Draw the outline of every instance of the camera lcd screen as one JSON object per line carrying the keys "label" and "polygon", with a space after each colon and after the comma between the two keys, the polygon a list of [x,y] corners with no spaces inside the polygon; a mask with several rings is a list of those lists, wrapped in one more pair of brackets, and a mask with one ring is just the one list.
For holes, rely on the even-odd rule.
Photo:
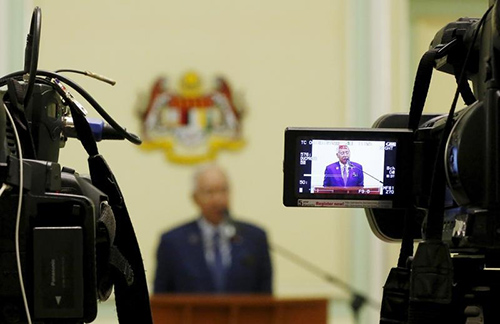
{"label": "camera lcd screen", "polygon": [[404,178],[408,177],[410,170],[409,165],[411,160],[408,155],[411,136],[411,132],[407,130],[395,129],[321,129],[287,128],[285,134],[284,187],[284,202],[285,206],[326,207],[384,208],[404,207],[408,200],[408,191],[403,188]]}

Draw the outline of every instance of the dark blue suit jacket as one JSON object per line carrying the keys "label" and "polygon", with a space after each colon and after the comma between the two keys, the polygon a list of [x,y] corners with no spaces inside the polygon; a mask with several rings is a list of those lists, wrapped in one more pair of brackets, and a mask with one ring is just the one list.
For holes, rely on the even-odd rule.
{"label": "dark blue suit jacket", "polygon": [[[195,220],[163,234],[157,252],[157,264],[154,293],[213,293],[215,289],[211,274],[206,262],[200,228]],[[236,233],[231,240],[231,265],[226,274],[226,293],[272,293],[272,268],[269,253],[266,233],[262,229],[247,223],[236,221],[232,221],[236,229]]]}
{"label": "dark blue suit jacket", "polygon": [[[335,163],[328,165],[325,170],[325,175],[323,185],[325,187],[344,187],[344,183],[341,172],[342,172],[340,162],[335,162]],[[364,186],[364,176],[363,172],[362,167],[359,163],[354,162],[350,162],[352,166],[349,169],[349,173],[345,187],[358,186]]]}

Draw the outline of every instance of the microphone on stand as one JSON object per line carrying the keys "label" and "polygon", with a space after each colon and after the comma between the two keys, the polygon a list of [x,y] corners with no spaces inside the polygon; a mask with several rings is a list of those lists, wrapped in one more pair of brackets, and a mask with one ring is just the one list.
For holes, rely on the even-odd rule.
{"label": "microphone on stand", "polygon": [[224,212],[224,218],[225,224],[223,230],[224,235],[228,238],[230,242],[234,242],[238,240],[237,230],[237,226],[234,221],[230,215],[229,211],[226,209]]}
{"label": "microphone on stand", "polygon": [[285,258],[293,263],[333,285],[343,289],[352,295],[351,306],[356,323],[359,323],[359,312],[364,305],[368,305],[379,312],[381,307],[380,303],[373,299],[359,292],[349,284],[332,275],[327,272],[284,247],[270,242],[269,245],[269,250]]}
{"label": "microphone on stand", "polygon": [[349,168],[354,169],[356,169],[362,172],[375,180],[380,183],[383,184],[383,181],[380,180],[376,178],[372,175],[364,171],[363,169],[356,166],[349,160],[348,159],[346,164],[347,164]]}

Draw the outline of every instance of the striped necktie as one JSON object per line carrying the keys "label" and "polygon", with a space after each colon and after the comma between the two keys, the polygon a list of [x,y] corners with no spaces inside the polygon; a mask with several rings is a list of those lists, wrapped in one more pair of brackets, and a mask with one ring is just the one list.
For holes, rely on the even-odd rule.
{"label": "striped necktie", "polygon": [[218,231],[214,232],[213,240],[214,258],[214,262],[212,266],[212,275],[214,283],[215,291],[218,292],[223,292],[225,288],[225,268],[223,263],[220,242],[220,235]]}

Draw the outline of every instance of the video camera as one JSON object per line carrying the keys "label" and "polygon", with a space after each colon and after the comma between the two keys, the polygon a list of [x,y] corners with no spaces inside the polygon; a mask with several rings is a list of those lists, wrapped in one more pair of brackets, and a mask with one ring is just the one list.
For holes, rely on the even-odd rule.
{"label": "video camera", "polygon": [[[366,208],[371,222],[377,225],[376,234],[390,240],[402,239],[402,229],[380,226],[377,217],[379,213],[370,209],[401,209],[393,218],[404,218],[403,210],[415,204],[425,209],[430,193],[430,177],[433,171],[441,137],[446,145],[444,157],[437,162],[444,167],[449,195],[443,200],[446,206],[464,206],[469,213],[498,206],[500,202],[497,148],[500,140],[497,122],[491,119],[497,117],[494,86],[500,72],[496,67],[495,45],[500,41],[491,16],[496,13],[497,5],[485,20],[491,24],[479,28],[479,19],[463,18],[444,27],[436,36],[430,47],[440,52],[435,60],[435,69],[457,75],[462,71],[456,69],[464,68],[464,76],[472,81],[477,99],[461,111],[451,114],[452,129],[444,129],[449,115],[395,114],[381,116],[370,129],[334,129],[286,128],[285,133],[283,202],[285,206],[317,207]],[[339,145],[348,145],[353,157],[365,167],[362,172],[367,183],[361,187],[352,186],[324,187],[325,167],[338,159],[336,155]],[[468,47],[472,49],[465,68],[463,64]],[[481,38],[473,44],[474,33],[481,31]],[[423,108],[425,98],[415,98],[415,92],[411,103],[420,100]],[[479,161],[470,157],[473,151],[475,157],[485,157]],[[417,128],[408,124],[417,120]]]}
{"label": "video camera", "polygon": [[[284,181],[283,201],[286,206],[329,207],[350,207],[365,208],[372,230],[379,238],[389,241],[403,240],[397,268],[392,269],[384,289],[380,323],[471,323],[475,320],[490,323],[500,323],[500,314],[494,310],[500,299],[500,275],[494,270],[500,263],[500,21],[500,6],[497,1],[491,1],[491,6],[481,19],[462,18],[447,25],[437,33],[428,51],[422,58],[415,80],[409,114],[392,114],[380,117],[370,129],[321,129],[287,128],[285,132]],[[442,115],[422,115],[433,68],[454,75],[457,82],[457,90],[449,113]],[[358,164],[341,162],[340,148],[348,148],[352,160]],[[467,106],[455,113],[455,107],[460,94]],[[414,257],[413,243],[415,239],[422,240]],[[355,185],[351,177],[363,178],[364,183]],[[341,169],[345,166],[347,170],[344,176]],[[473,92],[469,86],[468,80],[472,82]]]}
{"label": "video camera", "polygon": [[[38,7],[34,9],[27,41],[24,70],[0,77],[0,177],[2,184],[0,191],[0,323],[91,323],[97,316],[97,301],[107,301],[114,285],[119,323],[152,323],[149,300],[141,255],[125,203],[113,174],[97,148],[96,141],[103,139],[125,139],[140,145],[140,139],[119,126],[86,91],[59,73],[74,72],[105,79],[92,73],[69,70],[52,72],[37,70],[41,27],[41,11]],[[69,137],[78,137],[89,155],[90,177],[80,176],[77,171],[58,165],[59,151]],[[91,104],[107,122],[86,118],[87,111],[70,93],[69,88],[75,90]]]}

